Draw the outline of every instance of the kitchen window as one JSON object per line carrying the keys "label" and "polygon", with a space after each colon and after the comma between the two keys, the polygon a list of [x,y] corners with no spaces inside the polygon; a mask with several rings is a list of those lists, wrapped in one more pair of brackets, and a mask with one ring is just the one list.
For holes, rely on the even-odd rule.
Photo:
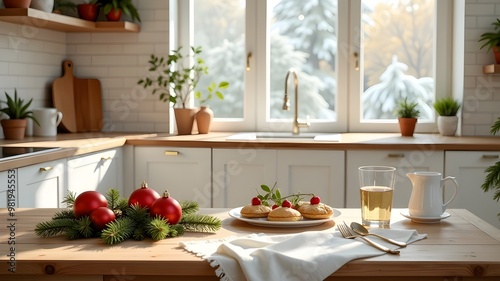
{"label": "kitchen window", "polygon": [[291,67],[298,72],[299,118],[310,122],[310,127],[300,131],[323,132],[399,132],[396,116],[392,115],[397,102],[405,97],[419,102],[421,114],[417,128],[418,133],[435,131],[435,117],[432,103],[436,98],[451,94],[451,52],[447,51],[451,40],[451,1],[421,0],[329,0],[313,1],[291,0],[204,0],[172,1],[173,20],[171,42],[173,48],[179,46],[202,46],[204,57],[209,68],[209,75],[199,82],[202,90],[212,81],[226,80],[231,83],[223,101],[214,98],[208,103],[215,113],[214,131],[291,131],[294,105],[294,83],[292,74],[287,84],[291,104],[290,111],[282,110],[286,75]]}

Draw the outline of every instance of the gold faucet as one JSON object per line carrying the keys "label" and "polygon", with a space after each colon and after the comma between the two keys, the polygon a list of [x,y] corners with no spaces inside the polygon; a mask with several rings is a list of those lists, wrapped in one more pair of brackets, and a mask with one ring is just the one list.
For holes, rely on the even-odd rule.
{"label": "gold faucet", "polygon": [[294,116],[292,133],[295,134],[299,134],[299,128],[302,127],[309,127],[311,123],[307,122],[299,122],[298,117],[298,76],[295,70],[295,69],[292,68],[287,72],[285,80],[285,90],[284,101],[282,109],[285,110],[289,110],[290,108],[290,100],[288,96],[288,81],[290,74],[292,74],[294,79],[295,100],[294,109]]}

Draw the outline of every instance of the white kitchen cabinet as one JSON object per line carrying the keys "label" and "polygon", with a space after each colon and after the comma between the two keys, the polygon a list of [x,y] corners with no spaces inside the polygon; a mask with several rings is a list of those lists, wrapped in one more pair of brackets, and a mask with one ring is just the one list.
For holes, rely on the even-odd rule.
{"label": "white kitchen cabinet", "polygon": [[149,187],[156,190],[161,194],[167,189],[171,196],[177,200],[190,200],[197,201],[201,207],[211,207],[211,189],[212,185],[211,174],[211,148],[158,147],[136,146],[134,150],[134,156],[135,184],[136,188],[140,188],[142,181],[147,181]]}
{"label": "white kitchen cabinet", "polygon": [[236,207],[249,204],[252,198],[260,192],[260,185],[265,184],[272,188],[275,182],[283,195],[288,195],[294,193],[314,193],[320,196],[324,203],[337,207],[343,207],[344,202],[344,151],[290,150],[240,149],[213,149],[213,207]]}
{"label": "white kitchen cabinet", "polygon": [[[9,183],[8,180],[9,171],[4,171],[0,172],[0,208],[7,208],[8,204],[9,193],[9,189],[14,191],[12,184]],[[17,194],[12,195],[16,197]],[[15,207],[17,206],[13,206],[11,207]]]}
{"label": "white kitchen cabinet", "polygon": [[447,175],[455,177],[459,185],[457,196],[450,204],[447,208],[465,208],[484,220],[500,229],[500,222],[497,214],[500,213],[500,202],[493,200],[494,192],[490,191],[485,193],[481,188],[486,176],[485,169],[500,160],[500,152],[496,151],[446,151],[445,156],[445,170]]}
{"label": "white kitchen cabinet", "polygon": [[397,168],[396,172],[395,187],[393,201],[393,207],[398,208],[407,208],[412,189],[412,185],[406,174],[410,172],[421,171],[433,171],[443,173],[444,167],[444,151],[414,150],[354,150],[346,152],[346,207],[351,208],[360,208],[359,178],[358,171],[359,166],[375,165],[380,166],[391,166]]}
{"label": "white kitchen cabinet", "polygon": [[51,161],[19,168],[17,169],[18,195],[18,208],[53,208],[64,207],[61,202],[66,194],[65,191],[66,159],[61,159],[59,160]]}
{"label": "white kitchen cabinet", "polygon": [[122,148],[115,148],[98,152],[72,157],[68,159],[68,190],[76,193],[77,195],[85,191],[94,190],[104,194],[111,188],[117,189],[123,194],[123,173],[124,175],[123,167]]}

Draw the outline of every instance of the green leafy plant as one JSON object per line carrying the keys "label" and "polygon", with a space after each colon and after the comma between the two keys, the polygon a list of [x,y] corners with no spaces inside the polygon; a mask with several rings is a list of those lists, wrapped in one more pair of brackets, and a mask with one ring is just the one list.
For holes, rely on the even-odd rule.
{"label": "green leafy plant", "polygon": [[284,200],[290,198],[289,202],[290,201],[293,206],[297,206],[302,200],[304,195],[315,196],[311,193],[298,193],[285,196],[282,196],[280,190],[276,187],[277,183],[275,183],[272,188],[266,185],[261,185],[260,187],[263,192],[262,195],[259,191],[257,196],[261,201],[263,205],[268,206],[276,205],[280,206]]}
{"label": "green leafy plant", "polygon": [[33,115],[33,112],[28,109],[32,102],[31,98],[27,103],[22,99],[18,97],[17,93],[17,89],[15,89],[14,98],[10,97],[5,91],[6,101],[0,101],[0,103],[6,104],[6,107],[0,109],[0,111],[7,115],[11,119],[23,119],[30,118],[39,125],[38,121],[36,119]]}
{"label": "green leafy plant", "polygon": [[203,93],[200,91],[195,91],[194,95],[195,99],[199,100],[200,105],[204,104],[208,101],[212,99],[214,95],[220,99],[221,100],[225,99],[224,98],[224,94],[220,91],[226,89],[229,87],[229,83],[225,81],[224,81],[217,84],[213,81],[207,88],[207,95],[203,97]]}
{"label": "green leafy plant", "polygon": [[461,106],[459,102],[450,97],[446,97],[444,98],[438,99],[433,105],[437,113],[441,116],[456,116]]}
{"label": "green leafy plant", "polygon": [[[137,82],[146,89],[153,87],[152,95],[160,92],[159,99],[164,102],[170,102],[175,105],[179,103],[183,109],[187,107],[191,94],[195,90],[202,75],[208,74],[208,68],[205,64],[205,62],[200,56],[202,52],[202,47],[191,47],[189,55],[185,55],[181,52],[182,47],[172,51],[170,55],[166,58],[157,56],[152,54],[149,61],[149,75]],[[214,83],[209,84],[207,97],[203,98],[201,92],[195,94],[201,101],[211,99],[213,94],[220,98],[224,98],[221,89],[225,89],[230,85],[226,82],[215,83],[216,87],[213,87]]]}
{"label": "green leafy plant", "polygon": [[67,10],[76,11],[77,7],[77,6],[75,3],[68,0],[55,0],[54,2],[54,6],[53,11],[56,12],[63,13]]}
{"label": "green leafy plant", "polygon": [[399,102],[397,107],[396,110],[396,115],[400,118],[418,118],[420,115],[420,111],[416,108],[419,104],[416,102],[408,102],[407,97],[404,100]]}
{"label": "green leafy plant", "polygon": [[113,9],[118,10],[122,10],[122,12],[132,18],[132,20],[136,20],[141,21],[140,16],[136,8],[133,4],[131,0],[98,0],[97,3],[101,5],[103,10],[103,14],[107,14]]}
{"label": "green leafy plant", "polygon": [[497,19],[496,22],[491,23],[494,27],[495,32],[491,32],[483,33],[478,41],[479,42],[484,42],[484,44],[479,48],[481,49],[485,48],[487,45],[488,47],[487,51],[489,51],[495,47],[500,45],[500,19]]}
{"label": "green leafy plant", "polygon": [[[481,187],[484,192],[495,191],[493,199],[498,202],[500,199],[500,160],[493,165],[487,168],[485,171],[487,174],[483,183]],[[500,129],[500,117],[491,127],[490,133],[493,135],[497,134]],[[500,212],[498,215],[500,218]]]}

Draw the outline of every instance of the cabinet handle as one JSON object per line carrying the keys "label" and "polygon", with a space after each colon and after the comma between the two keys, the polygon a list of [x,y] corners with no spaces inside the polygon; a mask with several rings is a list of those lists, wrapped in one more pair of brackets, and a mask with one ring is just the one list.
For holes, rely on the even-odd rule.
{"label": "cabinet handle", "polygon": [[39,168],[40,173],[41,172],[45,172],[49,171],[53,169],[53,167],[49,166],[45,167],[43,167]]}
{"label": "cabinet handle", "polygon": [[252,54],[250,51],[247,55],[246,62],[246,71],[250,71],[251,69],[250,64],[250,60],[252,56]]}
{"label": "cabinet handle", "polygon": [[166,150],[164,153],[165,156],[176,156],[180,154],[179,151],[174,151]]}
{"label": "cabinet handle", "polygon": [[101,157],[101,161],[106,161],[111,159],[111,157],[107,156],[109,157]]}
{"label": "cabinet handle", "polygon": [[481,156],[483,157],[481,158],[486,159],[498,159],[499,157],[499,155],[488,155],[486,154]]}
{"label": "cabinet handle", "polygon": [[402,153],[391,153],[387,155],[389,156],[387,157],[392,158],[403,158],[406,156]]}

